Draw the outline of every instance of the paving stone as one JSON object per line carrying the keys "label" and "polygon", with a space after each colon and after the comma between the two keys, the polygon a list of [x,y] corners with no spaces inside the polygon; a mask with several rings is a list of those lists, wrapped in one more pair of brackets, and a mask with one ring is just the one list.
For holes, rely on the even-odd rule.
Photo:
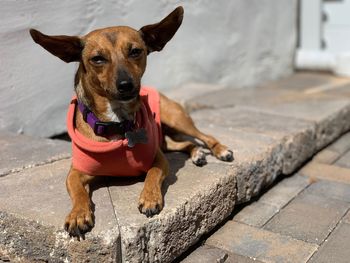
{"label": "paving stone", "polygon": [[248,225],[257,227],[261,227],[279,211],[280,210],[276,207],[268,204],[265,204],[261,202],[255,202],[253,203],[248,205],[243,208],[239,213],[234,216],[233,220],[237,222],[244,223]]}
{"label": "paving stone", "polygon": [[341,137],[333,143],[328,147],[326,148],[332,151],[334,151],[340,154],[341,155],[350,150],[350,133],[347,133]]}
{"label": "paving stone", "polygon": [[126,185],[122,184],[120,180],[113,182],[110,187],[110,192],[117,216],[122,238],[122,253],[124,262],[170,262],[197,241],[201,235],[209,231],[232,212],[235,201],[235,176],[230,170],[230,165],[210,163],[201,168],[195,166],[181,156],[170,155],[171,171],[164,184],[164,201],[165,205],[160,215],[148,218],[137,210],[138,199],[143,186],[141,181]]}
{"label": "paving stone", "polygon": [[306,262],[317,248],[315,244],[310,244],[271,232],[232,221],[229,221],[206,241],[206,245],[217,247],[233,253],[248,257],[255,258],[263,262]]}
{"label": "paving stone", "polygon": [[[224,89],[224,86],[215,84],[201,83],[187,83],[175,89],[172,89],[164,90],[165,95],[181,104],[189,112],[200,109],[202,109],[203,107],[201,103],[189,103],[190,100],[206,94],[219,91]],[[204,105],[204,108],[208,107]]]}
{"label": "paving stone", "polygon": [[254,87],[247,87],[243,89],[235,89],[235,86],[220,90],[215,90],[211,92],[200,93],[196,96],[191,98],[188,103],[200,104],[205,105],[209,105],[216,108],[222,106],[224,107],[236,105],[263,105],[277,101],[281,98],[285,98],[293,96],[300,96],[301,93],[306,92],[313,91],[318,88],[324,89],[325,86],[329,88],[336,86],[343,85],[349,81],[335,77],[331,75],[310,73],[297,73],[279,80],[269,81]]}
{"label": "paving stone", "polygon": [[[316,123],[316,148],[320,150],[342,134],[350,129],[350,98],[338,96],[339,97],[330,96],[321,92],[308,92],[307,88],[304,93],[292,88],[289,89],[282,86],[271,86],[255,88],[240,90],[228,89],[207,94],[194,99],[190,102],[200,104],[202,104],[202,107],[211,107],[213,108],[242,106],[263,112],[282,116],[295,118],[303,120],[312,121]],[[314,90],[315,86],[310,88]]]}
{"label": "paving stone", "polygon": [[340,159],[335,162],[335,165],[343,167],[348,168],[350,169],[350,151],[348,151],[348,152],[344,154]]}
{"label": "paving stone", "polygon": [[[325,118],[333,110],[338,111],[342,106],[331,108],[341,101],[346,105],[349,100],[345,99],[340,96],[336,97],[323,94],[322,90],[326,86],[330,88],[338,85],[339,79],[334,79],[330,76],[323,76],[321,81],[316,81],[311,86],[310,83],[315,80],[315,76],[310,76],[306,77],[297,74],[279,81],[268,82],[257,88],[235,89],[230,88],[219,90],[199,96],[189,101],[198,104],[202,103],[208,107],[218,108],[223,107],[242,105],[252,107],[287,116],[311,120],[320,120]],[[320,107],[325,107],[326,111],[322,111]],[[340,83],[345,83],[342,79]],[[314,91],[318,89],[318,93]]]}
{"label": "paving stone", "polygon": [[311,161],[313,162],[310,162],[302,168],[299,172],[301,175],[309,177],[312,179],[318,179],[327,180],[350,184],[350,169],[345,168],[332,165],[324,164],[315,162]]}
{"label": "paving stone", "polygon": [[293,98],[288,96],[282,99],[276,103],[259,108],[258,109],[263,112],[276,114],[288,117],[296,118],[302,120],[311,121],[315,122],[316,126],[315,134],[316,138],[316,142],[315,146],[318,151],[337,138],[342,134],[350,129],[350,99],[339,98],[307,96],[298,95]]}
{"label": "paving stone", "polygon": [[240,106],[250,106],[263,107],[264,105],[268,105],[276,101],[279,97],[283,97],[287,96],[291,94],[291,92],[279,88],[273,87],[267,87],[263,87],[255,88],[247,88],[241,89],[227,88],[200,95],[190,99],[187,102],[188,105],[193,106],[192,105],[203,108],[214,108],[212,109],[226,108]]}
{"label": "paving stone", "polygon": [[[317,140],[316,147],[319,150],[330,143],[336,139],[342,134],[350,129],[350,105],[345,101],[338,101],[340,106],[342,104],[343,106],[339,108],[336,106],[337,102],[333,101],[325,105],[325,107],[319,109],[320,111],[327,110],[326,108],[327,107],[334,107],[334,110],[332,112],[329,108],[327,117],[321,120],[316,121],[316,136]],[[322,104],[324,102],[318,102]]]}
{"label": "paving stone", "polygon": [[235,129],[243,132],[247,132],[261,134],[268,136],[277,140],[284,138],[288,134],[292,134],[308,128],[311,129],[313,124],[309,122],[268,113],[264,113],[251,109],[238,106],[233,108],[214,109],[216,110],[209,109],[198,111],[191,114],[197,126],[202,127],[214,127],[212,126],[227,128],[231,130]]}
{"label": "paving stone", "polygon": [[115,262],[120,249],[120,238],[116,220],[107,187],[101,187],[93,192],[93,201],[95,205],[95,226],[92,232],[86,234],[86,240],[79,242],[69,238],[63,228],[64,220],[71,208],[70,200],[65,187],[65,178],[70,166],[70,160],[62,160],[53,163],[21,171],[0,178],[0,250],[8,251],[12,255],[31,261],[62,261],[81,262],[88,259],[94,261]]}
{"label": "paving stone", "polygon": [[282,142],[282,148],[280,151],[281,157],[283,160],[283,173],[288,174],[292,172],[302,164],[304,160],[312,156],[315,151],[315,126],[310,122],[286,117],[268,113],[262,113],[255,110],[249,109],[242,107],[234,107],[236,108],[231,108],[211,110],[204,110],[193,113],[192,116],[199,128],[205,131],[217,127],[231,131],[235,130],[243,133],[248,132],[271,137],[273,139]]}
{"label": "paving stone", "polygon": [[[215,108],[239,106],[243,106],[252,107],[277,114],[280,114],[291,117],[297,117],[302,119],[315,120],[320,120],[330,113],[331,106],[341,101],[346,105],[348,101],[348,98],[334,97],[323,94],[310,93],[309,90],[314,90],[316,86],[308,87],[292,88],[281,85],[277,82],[269,86],[264,86],[257,88],[237,89],[226,89],[220,90],[197,97],[193,101],[204,104],[211,108]],[[321,103],[317,106],[327,108],[326,112],[320,110],[320,108],[317,111],[316,103]],[[343,108],[341,107],[337,107],[338,110]],[[311,102],[308,107],[307,102]],[[304,92],[300,92],[302,88]],[[293,110],[289,112],[288,110]]]}
{"label": "paving stone", "polygon": [[312,263],[327,263],[331,262],[344,263],[349,263],[350,253],[349,245],[350,243],[350,224],[340,224],[332,233],[313,256],[309,262]]}
{"label": "paving stone", "polygon": [[302,90],[303,93],[308,94],[326,95],[332,97],[340,98],[349,97],[345,92],[344,94],[342,90],[344,86],[349,84],[349,78],[334,78],[333,80],[327,83],[326,83],[312,87],[313,86],[305,88],[307,89]]}
{"label": "paving stone", "polygon": [[317,181],[309,186],[305,191],[305,193],[322,196],[323,197],[331,199],[335,199],[347,202],[350,202],[350,185],[348,184],[344,184],[330,181],[326,181],[320,180],[322,181]]}
{"label": "paving stone", "polygon": [[70,157],[71,149],[70,143],[62,141],[39,138],[35,138],[23,135],[11,135],[7,133],[1,132],[0,137],[1,150],[0,155],[0,177],[8,174],[11,172],[19,171],[23,169],[43,164]]}
{"label": "paving stone", "polygon": [[271,86],[279,88],[301,92],[310,92],[310,90],[314,91],[315,89],[319,89],[323,90],[324,86],[333,88],[335,86],[345,85],[345,83],[349,83],[349,78],[341,78],[337,76],[330,74],[326,73],[304,72],[298,72],[290,76],[273,82],[269,84],[269,83],[264,84],[264,86]]}
{"label": "paving stone", "polygon": [[[232,163],[232,168],[236,174],[237,183],[237,202],[249,201],[253,195],[254,196],[260,193],[261,189],[265,186],[272,183],[282,171],[283,164],[281,150],[281,146],[279,141],[265,135],[228,129],[230,127],[206,126],[200,126],[200,129],[204,132],[210,134],[214,134],[217,139],[233,150],[235,160]],[[216,163],[220,164],[224,163],[209,155],[207,159],[209,163]]]}
{"label": "paving stone", "polygon": [[[233,164],[245,164],[250,162],[258,156],[263,155],[267,152],[276,147],[280,147],[280,141],[269,136],[265,134],[260,133],[260,134],[248,131],[242,132],[242,130],[234,129],[232,127],[226,126],[211,125],[209,122],[202,123],[195,119],[197,123],[198,128],[205,133],[210,134],[214,136],[222,143],[229,147],[233,151],[234,155],[234,160]],[[206,155],[209,162],[222,163],[221,161],[215,158],[210,155]]]}
{"label": "paving stone", "polygon": [[259,202],[268,204],[280,209],[283,207],[302,191],[310,184],[310,180],[297,174],[290,177],[284,179],[271,189],[262,196],[259,200]]}
{"label": "paving stone", "polygon": [[[209,127],[201,127],[204,133],[215,134],[218,140],[226,144],[234,153],[234,160],[232,169],[236,175],[237,183],[237,194],[236,201],[239,203],[250,200],[254,196],[258,194],[264,186],[270,184],[276,179],[278,175],[282,173],[283,162],[282,161],[281,146],[279,142],[269,137],[263,135],[247,132],[243,132],[235,130],[229,130],[229,128]],[[208,162],[213,163],[223,163],[211,156],[207,156]]]}
{"label": "paving stone", "polygon": [[313,157],[313,161],[322,163],[327,164],[333,164],[340,156],[340,154],[334,151],[330,150],[327,148],[318,153]]}
{"label": "paving stone", "polygon": [[292,237],[310,243],[321,244],[343,216],[350,206],[350,204],[339,200],[325,198],[317,195],[305,194],[301,194],[292,201],[264,226],[264,229]]}
{"label": "paving stone", "polygon": [[345,223],[349,223],[350,225],[350,212],[349,210],[345,216],[344,216],[343,220]]}
{"label": "paving stone", "polygon": [[262,263],[262,261],[255,259],[257,258],[252,258],[244,256],[242,256],[238,254],[228,253],[228,257],[225,262],[226,263]]}
{"label": "paving stone", "polygon": [[236,254],[231,253],[215,247],[204,245],[198,248],[182,261],[180,262],[183,263],[211,263],[215,262],[220,263],[226,262],[224,263],[261,263],[261,261],[247,257]]}
{"label": "paving stone", "polygon": [[306,188],[309,184],[309,179],[298,175],[294,175],[281,181],[267,192],[263,194],[261,198],[256,202],[247,206],[232,219],[252,226],[261,227],[270,219],[284,206],[291,200],[300,192]]}
{"label": "paving stone", "polygon": [[341,85],[338,85],[325,91],[324,93],[330,96],[343,97],[350,97],[350,85],[346,83],[345,83]]}
{"label": "paving stone", "polygon": [[210,263],[215,262],[220,263],[227,262],[228,254],[228,253],[221,249],[214,247],[204,245],[198,248],[182,261],[180,262],[185,263],[199,263],[197,262],[206,263]]}

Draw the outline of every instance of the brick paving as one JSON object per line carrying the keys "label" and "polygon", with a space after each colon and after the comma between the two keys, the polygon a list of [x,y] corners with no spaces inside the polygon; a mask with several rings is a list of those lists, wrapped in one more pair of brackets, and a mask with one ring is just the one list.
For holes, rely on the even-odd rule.
{"label": "brick paving", "polygon": [[181,261],[185,263],[198,262],[260,262],[331,263],[348,263],[350,256],[350,133],[344,135],[335,142],[315,155],[312,160],[308,163],[295,174],[279,182],[257,200],[248,204],[208,238],[197,248]]}

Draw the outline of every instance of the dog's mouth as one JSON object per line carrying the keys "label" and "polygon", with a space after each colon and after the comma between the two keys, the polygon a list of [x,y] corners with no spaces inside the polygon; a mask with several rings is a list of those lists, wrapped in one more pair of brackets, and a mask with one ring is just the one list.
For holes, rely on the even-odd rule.
{"label": "dog's mouth", "polygon": [[135,92],[127,93],[120,93],[115,96],[114,95],[114,99],[122,102],[126,102],[131,101],[135,99],[139,96],[139,92],[137,91],[133,91]]}
{"label": "dog's mouth", "polygon": [[139,94],[136,90],[135,92],[127,94],[118,94],[116,97],[116,99],[123,102],[127,102],[133,100],[137,98]]}

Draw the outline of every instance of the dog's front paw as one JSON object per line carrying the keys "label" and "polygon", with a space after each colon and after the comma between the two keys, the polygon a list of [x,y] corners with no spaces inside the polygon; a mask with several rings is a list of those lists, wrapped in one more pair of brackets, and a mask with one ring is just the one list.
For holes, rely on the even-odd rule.
{"label": "dog's front paw", "polygon": [[89,231],[93,228],[94,225],[93,214],[90,208],[89,207],[85,208],[81,207],[74,207],[70,213],[68,215],[65,220],[64,229],[68,232],[70,236],[77,237],[79,241],[80,239],[81,238],[85,239],[85,233]]}
{"label": "dog's front paw", "polygon": [[234,159],[233,152],[230,150],[224,150],[223,152],[218,155],[218,159],[223,160],[221,161],[232,162]]}
{"label": "dog's front paw", "polygon": [[191,154],[191,159],[194,164],[198,166],[202,166],[206,164],[207,164],[206,155],[202,148],[196,148]]}
{"label": "dog's front paw", "polygon": [[226,146],[219,144],[218,145],[217,144],[213,150],[213,154],[216,155],[214,156],[220,160],[228,162],[232,162],[234,159],[233,152],[226,147]]}
{"label": "dog's front paw", "polygon": [[145,189],[141,192],[140,196],[138,208],[140,212],[144,214],[148,217],[150,217],[156,214],[159,214],[163,207],[163,198],[160,189],[155,191],[149,191]]}

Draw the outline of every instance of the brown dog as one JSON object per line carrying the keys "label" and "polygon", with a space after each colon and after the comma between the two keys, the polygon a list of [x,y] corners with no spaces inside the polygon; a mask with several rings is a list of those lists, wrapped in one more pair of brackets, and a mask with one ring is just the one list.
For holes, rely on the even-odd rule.
{"label": "brown dog", "polygon": [[[82,37],[72,36],[47,36],[34,29],[29,30],[33,40],[54,55],[66,62],[80,62],[75,79],[75,89],[78,101],[88,106],[89,112],[76,110],[74,117],[75,128],[85,137],[96,142],[107,142],[124,140],[127,133],[123,130],[114,134],[101,135],[92,129],[87,120],[87,114],[93,113],[102,123],[114,126],[126,121],[133,122],[142,104],[140,96],[141,78],[145,70],[147,55],[154,51],[160,51],[176,32],[182,22],[183,16],[183,7],[178,7],[159,23],[145,26],[138,30],[127,27],[112,27],[96,30]],[[139,209],[141,213],[151,216],[160,212],[163,206],[163,198],[161,190],[163,180],[168,175],[168,163],[162,151],[183,151],[189,153],[194,164],[200,166],[206,163],[205,155],[200,147],[189,141],[174,141],[168,137],[174,138],[179,134],[188,135],[203,141],[215,157],[224,161],[233,161],[233,153],[211,136],[201,133],[194,125],[193,121],[180,105],[160,93],[160,120],[162,124],[163,132],[167,137],[165,141],[156,150],[152,159],[152,164],[148,170],[145,179],[144,187],[139,197]],[[97,178],[96,174],[88,174],[78,169],[73,163],[66,180],[67,188],[72,201],[73,207],[65,221],[65,227],[70,235],[80,237],[94,226],[90,197],[87,189],[90,183]],[[119,168],[119,173],[124,174],[123,170]],[[131,129],[131,134],[136,134]]]}

